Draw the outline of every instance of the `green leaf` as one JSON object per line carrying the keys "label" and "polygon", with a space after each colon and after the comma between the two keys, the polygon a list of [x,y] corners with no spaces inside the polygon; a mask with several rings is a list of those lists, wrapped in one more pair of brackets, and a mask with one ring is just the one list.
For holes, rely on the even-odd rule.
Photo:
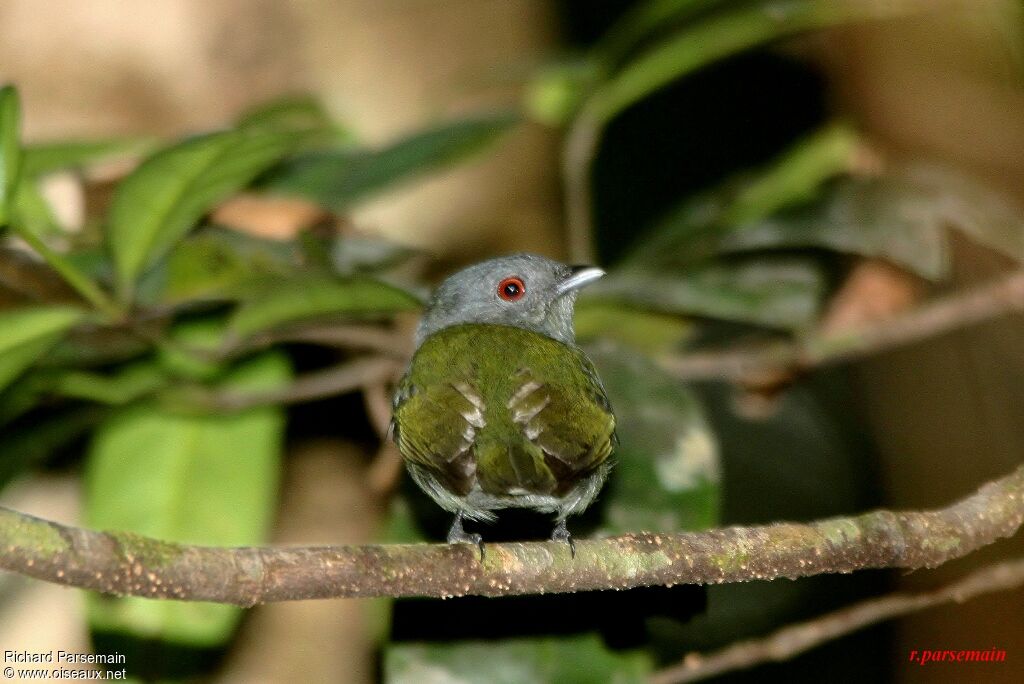
{"label": "green leaf", "polygon": [[773,257],[759,257],[728,263],[714,263],[687,270],[657,269],[634,264],[617,269],[589,288],[588,296],[591,300],[623,303],[649,310],[691,316],[700,316],[790,330],[804,328],[815,320],[826,286],[822,270],[808,259]]}
{"label": "green leaf", "polygon": [[16,225],[19,232],[24,231],[43,238],[50,238],[63,235],[64,231],[54,215],[49,204],[42,194],[37,181],[24,176],[17,185],[10,206],[11,223]]}
{"label": "green leaf", "polygon": [[882,4],[832,0],[762,0],[737,6],[732,3],[725,5],[722,12],[711,12],[702,20],[685,26],[632,60],[593,95],[591,111],[599,122],[606,123],[624,110],[670,83],[715,61],[760,45],[809,30],[873,18],[890,16],[924,9],[920,2],[899,1]]}
{"label": "green leaf", "polygon": [[270,193],[304,196],[334,211],[341,211],[366,198],[422,174],[452,165],[481,150],[518,121],[515,115],[501,114],[453,122],[419,133],[377,150],[347,150],[306,153],[281,165],[264,180],[263,189]]}
{"label": "green leaf", "polygon": [[237,121],[237,128],[320,131],[332,138],[336,144],[344,144],[354,141],[354,135],[334,121],[318,99],[313,96],[284,96],[260,105],[244,113]]}
{"label": "green leaf", "polygon": [[269,281],[252,294],[252,298],[240,306],[231,319],[229,327],[234,335],[244,338],[254,333],[307,319],[321,317],[351,317],[362,318],[414,309],[421,307],[421,302],[411,294],[394,286],[366,277],[332,278],[314,277],[281,281]]}
{"label": "green leaf", "polygon": [[602,496],[607,499],[604,529],[610,534],[644,531],[672,532],[707,529],[718,523],[720,504],[720,478],[719,447],[698,398],[686,385],[665,373],[644,356],[605,344],[587,348],[607,391],[615,413],[619,444],[615,452],[616,468]]}
{"label": "green leaf", "polygon": [[724,5],[729,0],[650,0],[633,5],[607,32],[598,44],[595,51],[602,59],[610,64],[616,64],[626,57],[630,51],[653,36],[664,32],[666,28],[696,17],[710,9],[715,9],[717,5]]}
{"label": "green leaf", "polygon": [[949,216],[944,210],[944,198],[918,192],[915,188],[893,177],[872,180],[848,179],[837,184],[818,202],[811,206],[787,212],[727,231],[715,238],[715,250],[721,253],[787,248],[822,247],[841,252],[884,258],[929,279],[941,279],[948,273],[950,257],[945,232]]}
{"label": "green leaf", "polygon": [[825,182],[847,172],[854,167],[856,157],[861,151],[860,139],[853,129],[842,123],[833,123],[807,136],[758,174],[753,181],[745,184],[731,200],[723,218],[724,223],[731,225],[750,223],[770,215],[783,208],[809,202],[817,198]]}
{"label": "green leaf", "polygon": [[111,405],[124,405],[149,394],[166,385],[169,380],[159,365],[150,361],[142,361],[127,364],[110,373],[103,373],[78,370],[65,371],[55,376],[51,392],[64,397],[80,399]]}
{"label": "green leaf", "polygon": [[144,153],[156,145],[155,139],[140,137],[128,137],[99,140],[74,140],[56,141],[26,145],[24,152],[23,174],[27,177],[33,178],[64,169],[84,167],[94,163],[119,158],[136,156]]}
{"label": "green leaf", "polygon": [[[127,531],[163,540],[219,546],[255,545],[265,541],[275,504],[285,423],[283,411],[277,407],[262,407],[227,416],[185,416],[166,412],[150,402],[125,408],[107,419],[97,431],[85,465],[85,519],[88,526],[98,529]],[[91,594],[88,599],[89,618],[92,629],[201,647],[219,647],[230,637],[243,611],[230,605],[110,597]],[[281,386],[290,374],[284,356],[272,352],[254,358],[235,369],[222,387],[238,391],[268,390]]]}
{"label": "green leaf", "polygon": [[10,205],[19,179],[22,156],[20,144],[20,103],[17,89],[10,85],[0,88],[0,227],[6,225],[10,219]]}
{"label": "green leaf", "polygon": [[424,682],[458,682],[462,684],[518,684],[522,682],[557,682],[561,684],[590,684],[594,682],[613,682],[623,684],[647,682],[652,669],[652,662],[648,655],[640,651],[613,651],[605,647],[600,637],[594,634],[568,637],[526,638],[497,641],[472,641],[443,644],[394,644],[387,647],[384,660],[384,680],[392,684],[420,684]]}
{"label": "green leaf", "polygon": [[242,129],[211,134],[194,138],[162,151],[148,159],[119,185],[112,202],[107,233],[108,244],[114,258],[119,288],[124,298],[129,296],[139,275],[167,253],[213,205],[246,185],[259,174],[301,145],[309,136],[303,132],[250,129]]}
{"label": "green leaf", "polygon": [[283,277],[296,274],[303,258],[296,243],[261,239],[235,231],[212,228],[202,230],[180,241],[163,261],[141,278],[137,288],[137,301],[148,305],[169,304],[173,305],[202,302],[235,300],[245,298],[247,285],[259,277],[278,276]]}
{"label": "green leaf", "polygon": [[0,390],[4,389],[19,375],[58,342],[63,334],[82,318],[83,313],[80,309],[64,306],[38,306],[4,311],[0,311]]}
{"label": "green leaf", "polygon": [[524,109],[532,119],[550,126],[561,126],[567,124],[578,111],[586,97],[594,89],[598,76],[598,71],[593,61],[577,60],[549,65],[534,75],[526,87],[524,97]]}

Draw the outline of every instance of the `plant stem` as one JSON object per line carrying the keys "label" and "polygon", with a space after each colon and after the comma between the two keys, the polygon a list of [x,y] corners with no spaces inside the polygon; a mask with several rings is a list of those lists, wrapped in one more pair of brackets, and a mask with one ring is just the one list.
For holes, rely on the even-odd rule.
{"label": "plant stem", "polygon": [[96,309],[113,321],[122,320],[125,314],[124,310],[93,281],[61,255],[50,248],[41,238],[30,231],[19,229],[12,225],[12,230],[30,246],[80,295]]}

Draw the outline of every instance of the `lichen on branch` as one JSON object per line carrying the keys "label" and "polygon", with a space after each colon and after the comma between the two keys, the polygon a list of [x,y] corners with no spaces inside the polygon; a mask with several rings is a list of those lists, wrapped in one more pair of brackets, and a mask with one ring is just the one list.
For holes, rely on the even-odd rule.
{"label": "lichen on branch", "polygon": [[1023,466],[1003,478],[983,485],[976,493],[945,508],[921,512],[875,511],[856,516],[805,523],[786,523],[675,534],[638,533],[603,539],[577,541],[575,559],[563,543],[541,542],[489,544],[482,562],[475,546],[436,544],[236,548],[219,548],[173,544],[126,533],[92,531],[70,527],[0,508],[0,568],[52,582],[114,594],[250,605],[274,601],[350,597],[447,597],[467,595],[494,596],[630,588],[653,585],[700,584],[791,578],[872,568],[931,568],[1015,533],[1024,521],[1024,470]]}

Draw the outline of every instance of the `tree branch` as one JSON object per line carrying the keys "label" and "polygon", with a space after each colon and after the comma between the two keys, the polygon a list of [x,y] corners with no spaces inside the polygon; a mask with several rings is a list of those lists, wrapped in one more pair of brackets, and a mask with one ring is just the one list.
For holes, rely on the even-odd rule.
{"label": "tree branch", "polygon": [[812,335],[796,342],[755,347],[692,353],[660,359],[660,364],[670,373],[684,380],[718,379],[739,380],[780,371],[806,369],[865,357],[878,352],[899,347],[960,328],[984,322],[1008,313],[1024,311],[1024,270],[1017,270],[990,283],[959,293],[939,298],[886,321],[836,333]]}
{"label": "tree branch", "polygon": [[1024,469],[1023,465],[1008,476],[982,486],[978,492],[946,508],[928,512],[872,512],[849,518],[836,518],[806,524],[782,523],[750,528],[735,527],[699,533],[671,534],[636,533],[607,539],[576,541],[576,558],[572,558],[564,544],[543,542],[489,544],[482,562],[474,545],[419,544],[278,548],[217,548],[172,544],[125,533],[102,533],[64,526],[0,508],[0,568],[52,582],[109,593],[250,605],[275,601],[339,597],[505,595],[634,588],[639,586],[736,582],[890,567],[913,568],[933,567],[1015,533],[1024,520]]}
{"label": "tree branch", "polygon": [[692,653],[687,655],[680,664],[663,669],[651,676],[650,684],[680,684],[706,679],[723,673],[747,668],[768,662],[781,662],[827,642],[879,622],[950,602],[961,603],[985,593],[1014,589],[1024,584],[1024,558],[986,566],[947,586],[931,591],[915,593],[896,593],[855,604],[801,623],[786,626],[765,637],[740,641],[718,650],[706,654]]}
{"label": "tree branch", "polygon": [[277,390],[254,393],[219,391],[190,397],[190,401],[209,409],[228,411],[237,411],[257,406],[298,403],[345,393],[390,380],[401,367],[397,360],[379,356],[368,356],[355,359],[318,371],[299,376],[287,386]]}

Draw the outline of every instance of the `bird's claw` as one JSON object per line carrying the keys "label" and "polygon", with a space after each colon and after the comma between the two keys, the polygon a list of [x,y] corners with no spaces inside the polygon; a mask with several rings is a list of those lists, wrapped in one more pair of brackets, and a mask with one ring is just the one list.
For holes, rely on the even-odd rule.
{"label": "bird's claw", "polygon": [[478,547],[480,556],[480,562],[484,561],[485,552],[482,535],[478,533],[469,533],[465,531],[462,525],[462,514],[457,514],[449,531],[447,537],[448,544],[473,544]]}
{"label": "bird's claw", "polygon": [[564,519],[558,522],[551,535],[551,540],[558,542],[566,542],[569,546],[571,557],[574,558],[576,554],[575,543],[570,533],[567,528]]}

